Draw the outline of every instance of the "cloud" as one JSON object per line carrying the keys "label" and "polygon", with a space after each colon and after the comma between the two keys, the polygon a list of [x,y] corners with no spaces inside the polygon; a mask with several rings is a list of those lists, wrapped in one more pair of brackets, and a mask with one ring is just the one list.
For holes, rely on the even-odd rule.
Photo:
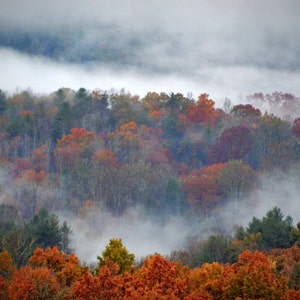
{"label": "cloud", "polygon": [[66,219],[68,224],[72,228],[74,235],[75,252],[82,262],[89,264],[95,263],[97,255],[101,255],[106,246],[111,238],[121,238],[128,251],[135,254],[136,258],[139,259],[151,254],[158,253],[164,255],[168,255],[175,250],[186,249],[188,240],[192,239],[196,241],[198,239],[204,240],[211,235],[215,235],[221,232],[234,234],[237,226],[242,226],[246,229],[254,216],[260,219],[276,206],[280,208],[285,217],[291,216],[293,220],[293,226],[296,226],[300,219],[298,195],[300,191],[299,182],[299,173],[296,168],[286,172],[274,172],[266,176],[262,174],[260,178],[260,188],[251,196],[240,200],[238,204],[238,215],[234,215],[234,205],[233,201],[224,205],[217,215],[205,218],[198,216],[180,216],[176,215],[169,218],[163,222],[161,222],[152,217],[143,215],[138,209],[131,209],[121,216],[115,217],[106,212],[99,212],[99,214],[82,217],[72,217],[60,216],[61,219]]}
{"label": "cloud", "polygon": [[168,0],[164,1],[124,0],[99,1],[93,0],[84,1],[54,0],[50,2],[35,0],[22,1],[18,0],[2,0],[0,12],[0,27],[8,36],[5,46],[9,47],[10,38],[17,32],[26,34],[34,40],[35,35],[42,32],[44,36],[58,43],[59,55],[47,59],[27,56],[24,49],[19,49],[21,53],[16,53],[4,47],[0,50],[1,67],[5,74],[0,80],[0,88],[11,91],[17,87],[24,88],[30,87],[35,91],[52,91],[64,86],[76,89],[80,87],[108,89],[112,87],[123,88],[135,94],[144,95],[147,91],[192,93],[195,97],[204,92],[208,93],[219,103],[227,96],[235,102],[239,100],[240,96],[256,92],[270,93],[280,91],[300,94],[299,80],[300,64],[300,28],[298,24],[298,12],[300,8],[300,2],[296,0],[288,0],[284,2],[278,0],[246,1],[234,0],[220,1]]}
{"label": "cloud", "polygon": [[[285,67],[299,67],[298,57],[299,51],[299,39],[298,12],[300,8],[300,3],[296,0],[288,0],[284,2],[278,0],[248,1],[229,0],[221,1],[168,0],[163,2],[158,0],[146,1],[141,0],[83,1],[54,0],[50,2],[34,0],[25,1],[15,0],[4,0],[1,5],[0,22],[6,30],[10,28],[21,29],[25,31],[35,30],[58,33],[67,26],[72,31],[80,30],[84,33],[82,38],[88,36],[101,40],[106,33],[112,33],[103,26],[110,26],[122,42],[117,46],[121,48],[127,46],[126,41],[136,38],[143,46],[141,55],[147,63],[164,62],[180,66],[185,71],[185,64],[190,70],[192,66],[231,65],[255,64],[259,66],[268,64],[272,68]],[[118,42],[112,38],[112,43]]]}
{"label": "cloud", "polygon": [[96,262],[97,256],[101,255],[106,246],[111,238],[121,238],[128,251],[134,254],[137,259],[145,257],[151,254],[158,253],[165,255],[170,254],[171,251],[183,248],[187,237],[196,232],[194,227],[183,217],[176,216],[169,218],[166,222],[161,222],[150,217],[140,214],[138,209],[133,208],[121,216],[115,217],[106,212],[99,212],[99,214],[94,216],[94,222],[91,222],[92,216],[80,217],[76,216],[60,216],[60,220],[66,220],[68,224],[72,229],[73,233],[73,240],[76,254],[83,263],[91,264]]}
{"label": "cloud", "polygon": [[152,92],[181,93],[185,95],[191,93],[195,99],[202,93],[208,93],[216,102],[216,106],[222,107],[224,99],[228,96],[233,102],[240,103],[244,96],[257,92],[271,93],[275,91],[286,91],[300,96],[300,72],[293,72],[265,69],[260,69],[252,67],[240,67],[236,66],[203,68],[195,71],[193,75],[173,73],[162,74],[158,73],[144,73],[135,68],[129,68],[125,70],[110,69],[109,66],[89,66],[67,63],[60,63],[43,58],[30,56],[5,48],[0,48],[1,73],[6,75],[0,77],[0,88],[12,94],[18,90],[31,89],[34,93],[47,94],[57,90],[62,87],[67,87],[77,90],[81,87],[91,90],[99,89],[108,91],[112,89],[124,89],[132,94],[136,94],[142,97],[148,92]]}
{"label": "cloud", "polygon": [[0,77],[0,88],[12,94],[16,90],[31,89],[36,93],[50,93],[57,90],[62,87],[68,87],[76,90],[82,87],[92,90],[97,88],[108,91],[111,89],[125,89],[134,94],[144,96],[148,91],[169,92],[173,92],[172,88],[179,92],[190,92],[195,89],[195,84],[179,78],[175,76],[166,77],[149,75],[145,75],[133,72],[132,70],[122,71],[111,70],[105,67],[88,67],[76,64],[71,64],[54,62],[46,59],[28,56],[9,49],[0,48],[0,59],[2,62],[1,69],[5,76]]}

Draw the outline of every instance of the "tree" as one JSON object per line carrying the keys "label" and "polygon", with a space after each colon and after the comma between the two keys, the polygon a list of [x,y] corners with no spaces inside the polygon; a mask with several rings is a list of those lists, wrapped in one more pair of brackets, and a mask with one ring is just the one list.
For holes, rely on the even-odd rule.
{"label": "tree", "polygon": [[59,283],[58,283],[56,278],[48,268],[44,267],[36,268],[31,268],[30,266],[26,266],[19,269],[14,273],[12,277],[8,288],[9,290],[9,299],[13,300],[24,299],[37,299],[44,300],[57,299],[58,293],[60,289]]}
{"label": "tree", "polygon": [[12,258],[8,252],[9,251],[2,251],[4,252],[0,252],[0,299],[4,300],[9,299],[8,296],[8,283],[12,275],[15,271],[16,267],[13,262]]}
{"label": "tree", "polygon": [[8,251],[17,267],[23,266],[27,264],[29,258],[32,254],[36,246],[36,241],[37,239],[33,232],[26,227],[16,226],[10,230],[2,237],[1,244],[2,251]]}
{"label": "tree", "polygon": [[115,122],[118,127],[124,124],[131,122],[135,122],[138,124],[144,123],[145,125],[147,122],[147,117],[146,112],[143,108],[142,104],[139,100],[139,96],[135,95],[131,95],[130,93],[126,93],[125,91],[121,91],[121,93],[111,95],[110,99],[111,109],[112,114]]}
{"label": "tree", "polygon": [[113,200],[111,197],[111,188],[113,188],[113,185],[117,185],[119,184],[116,180],[118,176],[121,166],[121,164],[117,158],[112,150],[108,149],[102,149],[95,152],[92,159],[93,163],[90,170],[91,174],[90,182],[91,192],[94,205],[95,203],[98,207],[108,208],[109,202]]}
{"label": "tree", "polygon": [[47,148],[45,144],[43,144],[35,149],[31,152],[30,156],[34,169],[38,172],[45,171],[45,173],[48,169],[49,161],[47,150]]}
{"label": "tree", "polygon": [[262,236],[261,240],[259,244],[262,249],[283,248],[287,248],[292,246],[299,238],[299,235],[295,235],[295,229],[292,224],[292,219],[289,215],[285,218],[279,207],[274,207],[272,210],[268,211],[262,219],[257,219],[255,216],[249,224],[246,230],[248,234],[252,234],[260,232]]}
{"label": "tree", "polygon": [[52,246],[59,245],[61,241],[60,222],[57,216],[53,214],[49,214],[45,208],[42,208],[37,215],[34,216],[32,221],[27,225],[33,231],[37,238],[37,243],[40,247],[45,248],[48,246]]}
{"label": "tree", "polygon": [[216,262],[221,263],[225,263],[229,261],[229,241],[225,236],[221,235],[212,235],[205,241],[204,241],[200,250],[199,256],[198,258],[199,264],[204,263],[211,263]]}
{"label": "tree", "polygon": [[282,142],[278,144],[271,144],[266,148],[264,157],[263,155],[260,162],[260,168],[269,171],[276,169],[280,170],[287,171],[292,167],[299,162],[300,158],[300,141],[298,137],[292,136],[291,138]]}
{"label": "tree", "polygon": [[22,141],[21,148],[21,152],[22,156],[28,158],[34,144],[33,141],[35,127],[34,126],[34,115],[32,111],[24,110],[22,111],[21,111],[19,115],[12,119],[11,120],[8,124],[6,128],[7,131],[10,135],[12,137],[20,136],[20,137]]}
{"label": "tree", "polygon": [[148,92],[145,96],[145,97],[141,99],[141,102],[142,104],[151,116],[151,113],[156,112],[162,111],[166,106],[169,96],[165,93],[161,93],[159,94],[155,92]]}
{"label": "tree", "polygon": [[85,122],[86,122],[85,118],[89,115],[87,114],[90,113],[90,109],[92,108],[92,99],[90,93],[84,88],[82,87],[75,93],[74,98],[74,103],[73,107],[74,117],[77,121],[80,121],[82,127],[85,127]]}
{"label": "tree", "polygon": [[61,241],[59,247],[61,251],[67,254],[71,254],[73,251],[73,249],[71,245],[72,243],[71,238],[72,234],[72,230],[71,229],[68,225],[66,221],[63,221],[63,223],[60,228],[61,234]]}
{"label": "tree", "polygon": [[170,178],[167,183],[166,190],[165,199],[166,205],[165,203],[164,211],[170,213],[170,215],[177,215],[181,213],[185,210],[186,206],[184,202],[184,197],[182,187],[180,182],[175,178]]}
{"label": "tree", "polygon": [[0,115],[1,115],[6,111],[7,107],[7,98],[5,93],[0,89]]}
{"label": "tree", "polygon": [[143,263],[142,267],[135,271],[134,276],[137,280],[136,284],[137,288],[138,296],[136,299],[183,299],[187,294],[187,269],[183,267],[178,263],[170,262],[165,258],[159,254],[155,254],[146,258]]}
{"label": "tree", "polygon": [[120,126],[119,130],[115,130],[107,135],[109,148],[114,151],[119,160],[123,162],[131,162],[136,161],[139,155],[139,152],[142,146],[142,141],[139,133],[140,129],[136,122],[132,121],[124,124]]}
{"label": "tree", "polygon": [[287,278],[283,277],[277,278],[275,274],[272,271],[271,264],[267,257],[262,252],[250,252],[249,250],[245,250],[240,254],[238,262],[230,266],[225,267],[224,274],[224,287],[223,294],[226,299],[287,299]]}
{"label": "tree", "polygon": [[39,197],[39,192],[44,188],[47,181],[47,173],[43,170],[38,171],[34,169],[26,169],[19,174],[14,183],[15,191],[18,196],[18,202],[19,208],[24,218],[31,219],[36,211],[40,208]]}
{"label": "tree", "polygon": [[[61,139],[57,140],[57,146],[55,151],[55,155],[60,183],[62,188],[66,190],[68,199],[77,199],[80,205],[86,200],[91,198],[90,191],[90,177],[89,170],[91,167],[91,160],[94,152],[95,138],[94,132],[87,131],[85,128],[72,128],[70,133],[63,136]],[[74,207],[75,211],[78,207]]]}
{"label": "tree", "polygon": [[208,125],[213,127],[214,126],[218,116],[218,113],[214,107],[215,103],[213,100],[209,99],[209,95],[207,94],[201,94],[198,98],[197,102],[194,104],[190,104],[187,109],[186,112],[187,116],[192,122],[199,123],[203,125]]}
{"label": "tree", "polygon": [[109,108],[109,97],[107,93],[98,90],[94,90],[91,95],[92,99],[92,111],[90,117],[90,122],[92,121],[94,124],[94,128],[91,127],[89,130],[97,132],[99,131],[106,132],[111,131],[114,125],[112,121],[113,121],[111,110]]}
{"label": "tree", "polygon": [[289,139],[291,134],[290,125],[288,121],[282,119],[271,114],[265,113],[259,120],[258,125],[254,132],[253,137],[254,138],[253,145],[251,153],[251,164],[255,167],[260,167],[261,160],[267,152],[268,147],[281,144],[282,143]]}
{"label": "tree", "polygon": [[34,235],[36,239],[35,246],[38,247],[44,248],[56,246],[60,249],[70,250],[68,242],[69,238],[65,234],[70,235],[70,229],[65,222],[61,226],[59,218],[55,214],[51,214],[43,207],[33,218],[30,222],[26,224],[26,230]]}
{"label": "tree", "polygon": [[220,203],[221,196],[218,190],[218,182],[221,175],[224,164],[220,163],[218,164],[214,164],[210,166],[202,168],[199,172],[191,172],[190,174],[181,176],[181,179],[183,183],[183,189],[186,195],[186,198],[189,204],[194,208],[199,208],[204,215],[208,215],[215,211]]}
{"label": "tree", "polygon": [[63,135],[67,134],[73,126],[74,117],[70,103],[66,101],[63,101],[63,102],[59,104],[58,110],[55,116],[54,123],[54,127],[52,133],[52,135],[53,143],[56,144],[57,140],[61,138]]}
{"label": "tree", "polygon": [[16,269],[16,267],[13,262],[12,258],[8,251],[2,251],[4,252],[0,252],[0,277],[1,275],[4,279],[8,280]]}
{"label": "tree", "polygon": [[94,132],[90,132],[82,128],[72,128],[70,134],[65,134],[62,138],[57,140],[57,144],[56,153],[57,163],[60,170],[62,169],[64,170],[71,169],[77,166],[82,162],[86,164],[94,151],[94,145],[95,141]]}
{"label": "tree", "polygon": [[33,253],[29,260],[30,265],[35,268],[46,267],[55,275],[61,287],[67,288],[71,286],[82,274],[83,269],[80,265],[79,260],[74,254],[67,254],[61,251],[56,247],[48,247],[45,249],[40,248],[36,248]]}
{"label": "tree", "polygon": [[295,136],[300,137],[300,117],[299,117],[295,119],[294,119],[292,128],[292,132]]}
{"label": "tree", "polygon": [[128,250],[124,247],[121,239],[110,239],[110,241],[103,252],[102,251],[102,256],[98,256],[97,258],[99,261],[98,266],[98,270],[101,270],[102,267],[111,262],[115,263],[119,268],[119,274],[123,274],[131,269],[133,265],[134,259],[135,258],[134,254],[128,252]]}
{"label": "tree", "polygon": [[70,299],[81,300],[96,300],[100,299],[99,293],[101,292],[100,287],[100,282],[98,277],[94,276],[88,271],[86,271],[72,286],[71,291],[71,295]]}
{"label": "tree", "polygon": [[6,282],[2,275],[0,275],[0,299],[5,300],[9,300],[8,295],[7,283]]}
{"label": "tree", "polygon": [[65,134],[62,138],[57,141],[58,147],[59,148],[63,148],[70,145],[71,146],[78,145],[80,152],[81,155],[87,155],[91,150],[94,144],[94,132],[87,131],[85,128],[73,128],[70,130],[70,134]]}
{"label": "tree", "polygon": [[240,125],[238,126],[232,127],[225,129],[220,138],[216,142],[216,143],[209,147],[208,152],[208,160],[210,163],[225,162],[232,160],[245,160],[247,154],[251,151],[253,142],[252,132],[249,128],[245,126]]}
{"label": "tree", "polygon": [[165,101],[165,105],[166,107],[172,109],[170,110],[175,110],[179,112],[185,112],[188,107],[191,103],[193,103],[191,99],[185,97],[180,93],[175,93],[177,94],[171,93],[168,97],[166,103]]}
{"label": "tree", "polygon": [[227,198],[228,199],[233,201],[234,205],[234,214],[237,215],[238,211],[238,204],[242,198],[248,195],[256,186],[256,177],[254,172],[250,166],[244,163],[240,160],[231,160],[222,168],[221,175],[218,181],[218,185],[220,189]]}
{"label": "tree", "polygon": [[234,117],[246,124],[251,125],[253,126],[258,120],[261,116],[261,111],[250,104],[237,104],[239,105],[234,105],[230,112]]}
{"label": "tree", "polygon": [[300,248],[295,245],[285,249],[272,249],[266,252],[267,257],[271,262],[274,267],[275,273],[281,276],[286,276],[289,280],[288,284],[290,289],[300,290],[300,283],[299,279],[300,273]]}
{"label": "tree", "polygon": [[223,291],[223,277],[224,267],[216,261],[212,263],[206,263],[199,267],[191,269],[188,275],[188,281],[190,293],[190,297],[184,298],[188,300],[198,299],[215,300],[222,299]]}
{"label": "tree", "polygon": [[72,285],[70,296],[70,299],[81,300],[91,300],[114,299],[118,300],[125,299],[124,295],[126,292],[125,284],[125,280],[123,276],[118,273],[118,266],[110,261],[109,267],[108,265],[103,266],[100,270],[98,274],[93,276],[88,270]]}

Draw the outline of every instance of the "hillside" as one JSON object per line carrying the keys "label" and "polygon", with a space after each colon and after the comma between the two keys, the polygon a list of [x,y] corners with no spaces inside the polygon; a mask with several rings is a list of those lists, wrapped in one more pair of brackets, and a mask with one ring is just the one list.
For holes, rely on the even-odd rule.
{"label": "hillside", "polygon": [[[299,118],[295,117],[300,99],[290,94],[276,93],[270,95],[256,94],[248,96],[249,103],[234,105],[226,100],[223,108],[215,108],[215,102],[205,93],[195,99],[186,97],[181,94],[172,94],[150,92],[143,98],[123,92],[89,91],[83,88],[76,91],[64,88],[45,96],[36,95],[26,90],[9,97],[1,91],[0,111],[1,115],[1,203],[15,206],[24,221],[30,220],[42,207],[52,212],[75,215],[90,220],[94,227],[101,226],[100,214],[107,213],[116,219],[129,211],[137,216],[149,216],[159,222],[165,222],[172,217],[178,216],[191,220],[217,219],[222,216],[221,220],[208,226],[229,230],[238,223],[244,223],[254,215],[261,216],[274,206],[279,206],[288,214],[298,218],[293,209],[299,187],[295,184],[299,175],[300,138]],[[270,112],[262,112],[258,107],[268,107]]]}
{"label": "hillside", "polygon": [[[27,90],[9,95],[0,90],[0,159],[1,163],[0,216],[1,227],[0,264],[0,278],[4,288],[0,292],[7,296],[24,292],[21,286],[26,274],[33,280],[38,277],[41,285],[50,282],[47,297],[62,293],[67,297],[80,293],[85,297],[96,288],[87,283],[92,277],[96,286],[109,279],[113,288],[105,292],[114,297],[128,293],[137,280],[146,280],[142,289],[131,294],[130,299],[149,293],[181,298],[208,295],[230,299],[230,291],[240,295],[230,282],[239,282],[239,273],[255,261],[258,276],[269,276],[270,290],[260,286],[257,292],[245,289],[247,295],[279,294],[292,299],[298,295],[296,282],[300,234],[292,220],[299,221],[297,201],[300,164],[300,119],[297,115],[300,98],[287,93],[255,94],[246,97],[248,103],[233,104],[227,99],[219,109],[208,94],[201,94],[196,99],[175,94],[149,92],[142,98],[127,92],[61,88],[48,95],[39,95]],[[125,278],[119,271],[125,261],[108,262],[99,258],[99,273],[94,273],[95,259],[109,239],[122,238],[135,252],[130,256],[131,265],[135,255],[136,261],[125,289],[119,290],[118,286],[123,286]],[[159,287],[149,286],[151,264],[159,264],[155,268],[164,274],[175,268],[180,268],[164,284],[169,286],[174,275],[179,294],[172,289],[161,292]],[[203,280],[202,272],[222,281],[222,285],[214,280],[214,291],[206,288],[209,280],[195,285],[191,283]],[[126,251],[120,256],[108,250],[108,257],[127,257]],[[61,265],[55,267],[51,261],[56,256]],[[268,266],[270,260],[277,266],[274,270]],[[120,247],[111,240],[109,247]],[[292,267],[285,261],[292,259]],[[84,269],[83,264],[89,264],[89,269]],[[141,272],[147,272],[147,281]]]}

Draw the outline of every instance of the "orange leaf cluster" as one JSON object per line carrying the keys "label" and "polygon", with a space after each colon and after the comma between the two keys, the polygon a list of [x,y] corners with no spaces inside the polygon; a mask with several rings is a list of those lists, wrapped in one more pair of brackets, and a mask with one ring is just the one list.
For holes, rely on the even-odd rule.
{"label": "orange leaf cluster", "polygon": [[207,94],[202,94],[198,97],[198,101],[194,104],[190,104],[187,109],[186,114],[189,120],[190,120],[195,123],[198,123],[206,125],[214,126],[215,122],[216,121],[218,117],[218,113],[214,107],[215,103],[214,101],[208,98],[210,96]]}
{"label": "orange leaf cluster", "polygon": [[193,206],[199,207],[205,211],[209,208],[210,210],[217,205],[220,199],[217,182],[218,178],[220,178],[222,170],[225,164],[219,163],[203,168],[197,172],[192,172],[188,174],[180,176],[184,185],[183,188],[186,194],[188,202]]}
{"label": "orange leaf cluster", "polygon": [[94,159],[98,162],[108,167],[115,167],[119,166],[120,163],[119,162],[113,151],[109,149],[104,149],[97,151],[94,155]]}
{"label": "orange leaf cluster", "polygon": [[88,131],[84,128],[72,128],[70,134],[65,135],[60,139],[56,142],[59,148],[63,148],[69,145],[74,146],[74,145],[78,145],[80,150],[80,152],[82,152],[86,150],[86,148],[92,147],[94,142],[94,132]]}
{"label": "orange leaf cluster", "polygon": [[[99,269],[98,273],[93,273],[86,267],[81,267],[78,260],[73,254],[67,255],[55,248],[36,249],[30,260],[30,264],[17,270],[14,269],[12,275],[6,279],[0,274],[0,299],[58,299],[72,300],[95,299],[136,300],[140,299],[177,300],[225,300],[238,299],[242,300],[269,299],[281,299],[292,300],[299,299],[299,292],[295,289],[288,289],[287,277],[275,273],[272,261],[261,252],[245,250],[240,255],[237,263],[224,265],[217,263],[208,263],[193,269],[183,266],[179,263],[172,262],[157,253],[146,258],[141,266],[137,266],[123,274],[119,273],[119,266],[109,261]],[[3,254],[2,256],[7,258],[7,254]]]}

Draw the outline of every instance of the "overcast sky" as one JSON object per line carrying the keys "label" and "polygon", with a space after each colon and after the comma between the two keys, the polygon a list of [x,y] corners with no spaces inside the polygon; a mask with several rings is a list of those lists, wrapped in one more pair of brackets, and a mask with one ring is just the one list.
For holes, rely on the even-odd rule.
{"label": "overcast sky", "polygon": [[[228,97],[235,101],[240,97],[256,92],[271,93],[276,91],[289,92],[300,97],[300,0],[255,0],[251,1],[235,0],[147,0],[79,0],[75,1],[63,0],[44,1],[40,0],[0,0],[0,27],[8,32],[16,31],[31,32],[41,31],[56,34],[65,29],[83,32],[81,39],[74,47],[85,45],[99,45],[100,41],[126,54],[115,63],[86,65],[82,62],[78,64],[50,60],[44,57],[34,57],[7,47],[0,47],[0,61],[1,65],[0,88],[9,92],[30,87],[35,92],[51,92],[61,87],[96,89],[124,88],[133,94],[144,95],[147,91],[192,93],[196,98],[200,93],[207,92],[216,102]],[[135,49],[132,40],[136,45]]]}

